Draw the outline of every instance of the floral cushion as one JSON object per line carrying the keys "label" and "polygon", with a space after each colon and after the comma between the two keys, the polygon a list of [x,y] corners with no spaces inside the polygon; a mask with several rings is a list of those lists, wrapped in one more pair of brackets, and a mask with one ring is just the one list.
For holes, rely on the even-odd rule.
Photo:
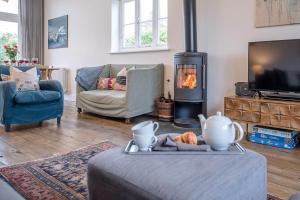
{"label": "floral cushion", "polygon": [[10,75],[11,73],[10,80],[16,81],[16,86],[18,91],[24,91],[37,90],[41,89],[39,87],[37,72],[37,69],[34,67],[31,69],[25,72],[22,71],[14,67],[12,67],[11,70]]}
{"label": "floral cushion", "polygon": [[115,84],[116,82],[116,78],[104,78],[100,76],[98,82],[97,89],[100,90],[110,90],[114,89]]}

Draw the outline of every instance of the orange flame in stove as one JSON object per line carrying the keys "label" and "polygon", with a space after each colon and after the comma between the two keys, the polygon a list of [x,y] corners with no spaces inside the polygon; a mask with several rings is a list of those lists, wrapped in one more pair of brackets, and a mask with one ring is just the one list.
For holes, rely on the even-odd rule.
{"label": "orange flame in stove", "polygon": [[196,79],[196,75],[194,74],[189,74],[185,80],[182,84],[183,87],[187,88],[192,89],[196,88],[197,81]]}

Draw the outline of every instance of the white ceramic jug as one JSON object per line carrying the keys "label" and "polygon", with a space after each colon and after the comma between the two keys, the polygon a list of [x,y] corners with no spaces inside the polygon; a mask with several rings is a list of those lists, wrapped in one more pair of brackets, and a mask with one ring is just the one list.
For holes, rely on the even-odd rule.
{"label": "white ceramic jug", "polygon": [[[217,112],[217,114],[206,119],[203,115],[199,115],[199,118],[201,123],[202,131],[202,135],[204,139],[204,141],[214,149],[220,151],[227,150],[228,148],[231,144],[239,142],[243,138],[244,134],[244,132],[241,126],[241,125],[236,122],[232,122],[228,117],[222,116],[221,112]],[[237,138],[235,141],[236,135],[236,128],[239,132],[238,140]]]}

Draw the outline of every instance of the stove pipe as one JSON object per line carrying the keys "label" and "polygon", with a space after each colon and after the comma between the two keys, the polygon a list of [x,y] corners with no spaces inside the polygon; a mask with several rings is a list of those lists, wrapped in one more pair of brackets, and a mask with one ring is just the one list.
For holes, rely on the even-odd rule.
{"label": "stove pipe", "polygon": [[184,11],[185,31],[185,42],[186,52],[197,52],[197,21],[196,4],[196,0],[183,0],[184,2]]}

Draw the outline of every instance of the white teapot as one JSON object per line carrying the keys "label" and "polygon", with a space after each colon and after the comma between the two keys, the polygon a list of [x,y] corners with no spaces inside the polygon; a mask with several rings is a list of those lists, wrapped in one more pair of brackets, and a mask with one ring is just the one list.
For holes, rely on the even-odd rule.
{"label": "white teapot", "polygon": [[[216,116],[212,116],[207,119],[202,115],[198,115],[199,118],[201,123],[202,130],[202,134],[204,141],[214,149],[219,151],[223,151],[228,149],[228,148],[231,144],[239,142],[243,138],[244,134],[244,132],[241,126],[241,125],[236,122],[232,122],[228,117],[222,116],[221,112],[217,112]],[[237,140],[235,140],[236,136],[236,128],[237,128],[239,132],[239,136]]]}

